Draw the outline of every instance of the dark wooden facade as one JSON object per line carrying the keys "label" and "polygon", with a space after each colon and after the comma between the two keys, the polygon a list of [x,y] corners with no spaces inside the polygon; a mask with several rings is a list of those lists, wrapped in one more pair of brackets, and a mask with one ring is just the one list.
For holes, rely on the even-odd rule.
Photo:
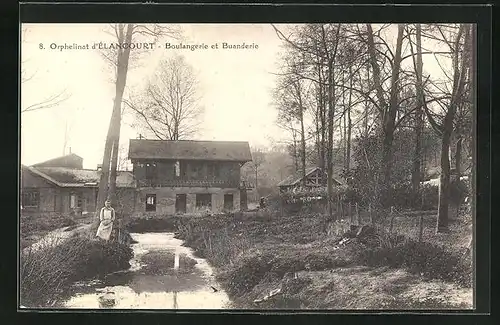
{"label": "dark wooden facade", "polygon": [[145,159],[133,161],[133,173],[139,187],[151,186],[152,187],[208,187],[231,188],[239,188],[241,163],[237,162],[233,162],[201,160],[160,160]]}

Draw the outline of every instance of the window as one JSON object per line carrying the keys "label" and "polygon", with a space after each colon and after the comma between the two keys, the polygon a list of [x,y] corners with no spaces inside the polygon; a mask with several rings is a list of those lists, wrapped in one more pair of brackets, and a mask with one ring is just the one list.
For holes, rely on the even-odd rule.
{"label": "window", "polygon": [[196,162],[195,162],[191,164],[192,168],[192,173],[194,178],[197,179],[201,177],[201,171],[202,169],[200,163]]}
{"label": "window", "polygon": [[174,168],[175,172],[175,176],[178,177],[180,177],[180,163],[181,162],[177,161],[176,160]]}
{"label": "window", "polygon": [[227,210],[233,210],[234,206],[233,199],[233,194],[225,194],[224,197],[224,209]]}
{"label": "window", "polygon": [[208,166],[208,175],[211,177],[215,178],[219,178],[219,174],[220,166],[216,163],[210,163]]}
{"label": "window", "polygon": [[186,194],[177,194],[176,197],[176,201],[175,205],[176,213],[184,213],[186,212],[186,208],[187,198]]}
{"label": "window", "polygon": [[83,209],[85,201],[85,199],[81,196],[83,195],[79,195],[76,193],[71,193],[70,196],[70,208],[72,209],[79,208]]}
{"label": "window", "polygon": [[147,163],[145,164],[146,172],[146,179],[151,180],[155,179],[156,177],[156,163]]}
{"label": "window", "polygon": [[146,212],[156,211],[156,195],[154,194],[147,194],[146,197],[146,204],[145,208]]}
{"label": "window", "polygon": [[34,208],[39,209],[40,195],[38,190],[24,190],[22,193],[22,207],[25,208]]}
{"label": "window", "polygon": [[77,202],[76,194],[71,194],[70,197],[70,208],[76,208],[76,200]]}
{"label": "window", "polygon": [[196,194],[196,207],[198,208],[207,207],[205,208],[210,208],[212,207],[211,196],[213,195],[209,194]]}

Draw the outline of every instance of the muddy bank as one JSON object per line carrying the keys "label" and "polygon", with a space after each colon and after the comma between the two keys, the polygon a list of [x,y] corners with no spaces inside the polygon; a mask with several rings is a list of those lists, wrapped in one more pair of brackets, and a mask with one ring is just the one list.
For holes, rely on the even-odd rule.
{"label": "muddy bank", "polygon": [[213,271],[209,264],[203,259],[194,256],[190,248],[182,246],[183,242],[175,238],[173,233],[156,233],[131,233],[132,237],[136,243],[131,245],[134,255],[131,261],[131,267],[127,270],[110,274],[99,281],[80,283],[74,287],[73,296],[64,305],[69,308],[102,308],[135,309],[220,309],[227,308],[229,304],[229,299],[212,275]]}
{"label": "muddy bank", "polygon": [[130,246],[116,242],[105,243],[98,241],[90,240],[88,236],[78,236],[79,228],[68,231],[62,230],[54,231],[31,246],[21,251],[20,262],[20,284],[21,304],[26,307],[58,307],[65,298],[70,295],[72,285],[76,282],[82,280],[103,277],[107,274],[130,267],[129,262],[133,255]]}
{"label": "muddy bank", "polygon": [[464,309],[472,308],[472,286],[468,280],[472,271],[469,259],[454,252],[445,250],[446,246],[441,246],[429,243],[416,243],[401,236],[371,237],[368,241],[354,240],[344,240],[322,232],[321,218],[312,216],[308,218],[292,217],[269,220],[222,218],[183,219],[179,224],[178,236],[200,256],[205,257],[216,269],[217,277],[233,302],[232,308],[259,309],[285,309],[289,308],[318,309]]}

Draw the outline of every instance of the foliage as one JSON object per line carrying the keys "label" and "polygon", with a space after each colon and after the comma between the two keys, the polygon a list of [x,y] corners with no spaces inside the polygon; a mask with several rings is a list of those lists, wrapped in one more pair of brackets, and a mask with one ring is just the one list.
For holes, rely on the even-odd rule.
{"label": "foliage", "polygon": [[130,247],[116,242],[108,242],[94,241],[84,237],[77,237],[69,239],[55,239],[38,248],[29,247],[21,252],[20,283],[21,304],[27,307],[43,307],[52,304],[61,297],[73,282],[105,275],[108,273],[129,268],[129,260],[134,256]]}
{"label": "foliage", "polygon": [[49,214],[46,215],[42,214],[38,215],[22,214],[20,218],[20,227],[21,235],[28,235],[31,233],[43,231],[51,231],[59,228],[72,226],[77,224],[70,216],[62,214],[53,215]]}
{"label": "foliage", "polygon": [[409,239],[393,247],[373,248],[368,247],[359,253],[358,258],[358,262],[371,266],[388,266],[394,268],[405,268],[409,271],[423,276],[430,279],[436,279],[448,281],[452,281],[464,286],[471,286],[472,274],[469,260],[455,253],[447,251],[442,247],[428,242],[419,242]]}

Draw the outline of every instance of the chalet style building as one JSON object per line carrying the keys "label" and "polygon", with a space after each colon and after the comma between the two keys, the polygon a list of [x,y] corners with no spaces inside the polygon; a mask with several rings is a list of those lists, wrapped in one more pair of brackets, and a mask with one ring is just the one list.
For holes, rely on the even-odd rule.
{"label": "chalet style building", "polygon": [[246,187],[240,186],[240,170],[243,165],[252,160],[250,149],[248,142],[199,141],[183,140],[174,141],[158,140],[132,139],[129,144],[129,158],[133,166],[133,174],[137,184],[137,191],[136,212],[140,211],[167,214],[195,213],[201,211],[210,211],[215,213],[236,211],[240,210],[240,206],[246,205]]}
{"label": "chalet style building", "polygon": [[[327,181],[327,177],[326,173],[322,171],[320,167],[312,167],[306,169],[305,177],[306,181],[305,188],[308,189],[319,188],[326,187]],[[278,186],[280,190],[280,193],[283,193],[295,190],[295,189],[304,188],[304,179],[302,171],[300,171],[288,177],[279,183]],[[343,184],[340,180],[340,177],[333,177],[333,182],[334,186],[339,186]]]}
{"label": "chalet style building", "polygon": [[[203,212],[209,211],[214,213],[235,211],[246,207],[246,186],[240,186],[240,168],[247,162],[252,160],[248,142],[194,141],[141,140],[130,140],[129,157],[133,165],[133,171],[117,171],[117,203],[115,209],[120,215],[141,215],[145,214],[166,215]],[[21,186],[20,201],[22,213],[34,215],[39,214],[63,214],[83,216],[90,214],[96,210],[97,195],[101,172],[100,165],[95,169],[83,169],[83,159],[75,154],[71,154],[30,166],[21,165]]]}

